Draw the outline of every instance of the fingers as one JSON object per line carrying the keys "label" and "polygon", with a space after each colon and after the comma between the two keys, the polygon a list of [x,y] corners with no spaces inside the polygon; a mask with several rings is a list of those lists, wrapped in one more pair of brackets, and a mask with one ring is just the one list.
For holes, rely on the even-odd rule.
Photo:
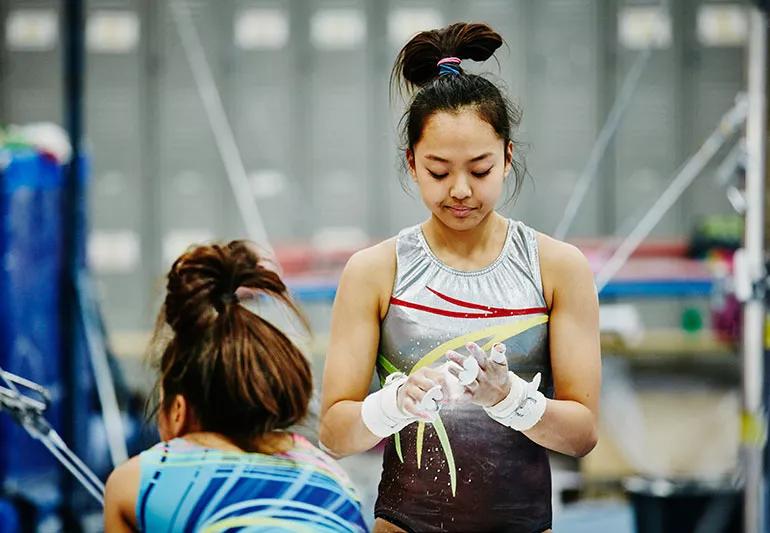
{"label": "fingers", "polygon": [[474,357],[467,357],[463,363],[463,370],[456,375],[462,385],[467,385],[476,380],[480,371],[480,366]]}
{"label": "fingers", "polygon": [[434,385],[441,382],[444,379],[445,375],[441,368],[442,367],[437,368],[427,367],[422,369],[415,374],[415,376],[421,375],[433,383]]}
{"label": "fingers", "polygon": [[[446,356],[450,361],[459,365],[463,369],[455,368],[450,368],[449,371],[455,376],[456,376],[462,385],[466,385],[477,379],[481,368],[476,357],[472,356],[465,357],[454,351],[451,350],[447,352]],[[469,342],[468,346],[474,346],[480,350],[477,345]]]}
{"label": "fingers", "polygon": [[506,355],[506,346],[502,343],[498,343],[492,346],[488,356],[480,346],[474,343],[467,343],[466,347],[470,355],[466,358],[454,351],[448,351],[446,356],[451,365],[462,365],[462,367],[447,368],[449,372],[458,379],[461,388],[460,396],[463,401],[467,400],[482,405],[486,405],[487,399],[498,393],[503,381],[508,379],[508,363]]}
{"label": "fingers", "polygon": [[429,413],[436,413],[439,409],[439,402],[443,397],[442,389],[440,385],[436,385],[425,393],[418,406],[421,411]]}
{"label": "fingers", "polygon": [[506,355],[506,346],[501,343],[494,344],[488,354],[476,343],[467,343],[465,347],[469,355],[465,356],[453,350],[446,351],[446,362],[438,367],[424,367],[410,376],[404,387],[404,410],[413,416],[425,421],[432,421],[435,417],[442,405],[468,401],[484,405],[487,398],[499,392],[503,377],[507,379],[508,373],[508,365]]}
{"label": "fingers", "polygon": [[447,352],[446,356],[452,364],[448,369],[451,374],[460,380],[463,385],[474,380],[478,375],[479,371],[479,367],[474,357],[467,357],[462,355],[457,352],[451,350]]}
{"label": "fingers", "polygon": [[449,350],[446,354],[447,359],[458,365],[459,365],[461,368],[466,357],[453,350]]}
{"label": "fingers", "polygon": [[421,391],[426,392],[437,385],[437,379],[433,379],[440,377],[435,375],[436,373],[430,369],[424,369],[408,377],[407,386],[414,387]]}
{"label": "fingers", "polygon": [[439,403],[444,397],[442,386],[439,381],[442,377],[440,373],[435,370],[429,368],[425,368],[410,376],[404,387],[404,410],[413,415],[423,420],[427,421],[431,421],[440,408]]}
{"label": "fingers", "polygon": [[442,393],[441,397],[437,400],[447,400],[452,393],[451,390],[456,380],[457,372],[462,370],[461,366],[451,361],[448,361],[437,368],[426,369],[425,373],[427,377],[440,386]]}
{"label": "fingers", "polygon": [[506,352],[506,348],[505,344],[497,343],[492,348],[490,352],[490,360],[494,363],[507,366]]}
{"label": "fingers", "polygon": [[470,342],[466,344],[466,348],[470,353],[476,360],[480,368],[486,369],[487,355],[484,350],[475,343]]}
{"label": "fingers", "polygon": [[454,377],[459,379],[459,375],[464,369],[461,363],[458,363],[452,360],[446,366],[446,371]]}
{"label": "fingers", "polygon": [[443,404],[453,404],[465,400],[463,388],[459,381],[458,374],[463,370],[462,366],[450,360],[448,360],[434,370],[440,373],[436,380],[441,384],[443,396],[439,403]]}
{"label": "fingers", "polygon": [[413,397],[407,395],[404,398],[402,409],[407,413],[418,418],[419,419],[425,421],[431,421],[434,415],[425,411],[420,408],[419,402],[415,401]]}

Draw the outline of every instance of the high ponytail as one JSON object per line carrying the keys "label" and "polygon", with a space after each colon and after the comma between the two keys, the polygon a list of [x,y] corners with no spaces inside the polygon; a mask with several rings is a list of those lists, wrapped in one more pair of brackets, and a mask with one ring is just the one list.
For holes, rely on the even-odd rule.
{"label": "high ponytail", "polygon": [[293,425],[305,416],[312,391],[310,368],[303,354],[281,330],[240,304],[242,294],[263,295],[282,301],[307,329],[307,322],[290,298],[286,287],[278,274],[265,266],[252,244],[242,241],[234,241],[224,245],[216,244],[192,248],[177,259],[168,273],[167,292],[154,338],[161,338],[160,329],[170,330],[161,351],[159,363],[159,384],[164,392],[164,410],[178,393],[185,396],[202,430],[221,433],[246,446],[261,434]]}
{"label": "high ponytail", "polygon": [[488,60],[504,42],[501,36],[487,25],[474,23],[456,23],[442,29],[420,32],[410,40],[399,53],[391,74],[391,81],[398,83],[402,82],[409,88],[420,88],[440,75],[438,63],[442,58],[453,57],[463,60],[468,59],[479,62]]}

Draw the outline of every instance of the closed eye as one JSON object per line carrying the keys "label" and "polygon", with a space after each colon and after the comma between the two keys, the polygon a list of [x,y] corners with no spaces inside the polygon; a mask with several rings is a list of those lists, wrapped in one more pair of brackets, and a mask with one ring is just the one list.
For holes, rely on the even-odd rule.
{"label": "closed eye", "polygon": [[435,173],[429,170],[428,171],[434,179],[441,179],[446,177],[447,175],[448,177],[448,172],[446,173],[441,174]]}
{"label": "closed eye", "polygon": [[472,172],[472,175],[475,177],[480,178],[485,176],[489,174],[491,171],[493,167],[493,166],[488,169],[484,171],[478,172]]}

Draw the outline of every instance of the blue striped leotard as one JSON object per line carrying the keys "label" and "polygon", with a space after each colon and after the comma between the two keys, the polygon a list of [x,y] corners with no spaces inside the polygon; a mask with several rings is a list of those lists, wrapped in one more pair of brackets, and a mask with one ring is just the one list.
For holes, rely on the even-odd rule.
{"label": "blue striped leotard", "polygon": [[361,532],[366,530],[358,499],[346,474],[336,463],[301,436],[293,434],[294,446],[287,452],[271,454],[232,452],[201,447],[181,438],[158,444],[140,454],[141,478],[136,510],[137,524],[142,532],[204,532],[208,533],[229,531],[312,532]]}

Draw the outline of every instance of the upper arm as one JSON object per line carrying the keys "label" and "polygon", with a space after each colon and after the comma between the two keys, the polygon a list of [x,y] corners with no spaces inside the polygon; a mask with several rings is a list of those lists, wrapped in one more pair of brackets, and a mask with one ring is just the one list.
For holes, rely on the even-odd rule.
{"label": "upper arm", "polygon": [[342,274],[333,306],[329,345],[327,351],[323,378],[322,415],[334,404],[343,400],[360,401],[366,396],[376,362],[382,311],[386,309],[395,273],[395,250],[393,241],[387,241],[376,246],[356,253],[348,262]]}
{"label": "upper arm", "polygon": [[104,519],[105,533],[128,533],[136,530],[136,523],[135,506],[139,488],[140,472],[139,457],[137,456],[117,467],[110,475],[105,486]]}
{"label": "upper arm", "polygon": [[600,343],[599,336],[599,306],[593,274],[584,255],[576,247],[546,237],[542,240],[541,266],[544,282],[549,286],[551,293],[551,304],[549,330],[551,363],[557,400],[572,400],[583,404],[596,415],[598,411],[601,377]]}

